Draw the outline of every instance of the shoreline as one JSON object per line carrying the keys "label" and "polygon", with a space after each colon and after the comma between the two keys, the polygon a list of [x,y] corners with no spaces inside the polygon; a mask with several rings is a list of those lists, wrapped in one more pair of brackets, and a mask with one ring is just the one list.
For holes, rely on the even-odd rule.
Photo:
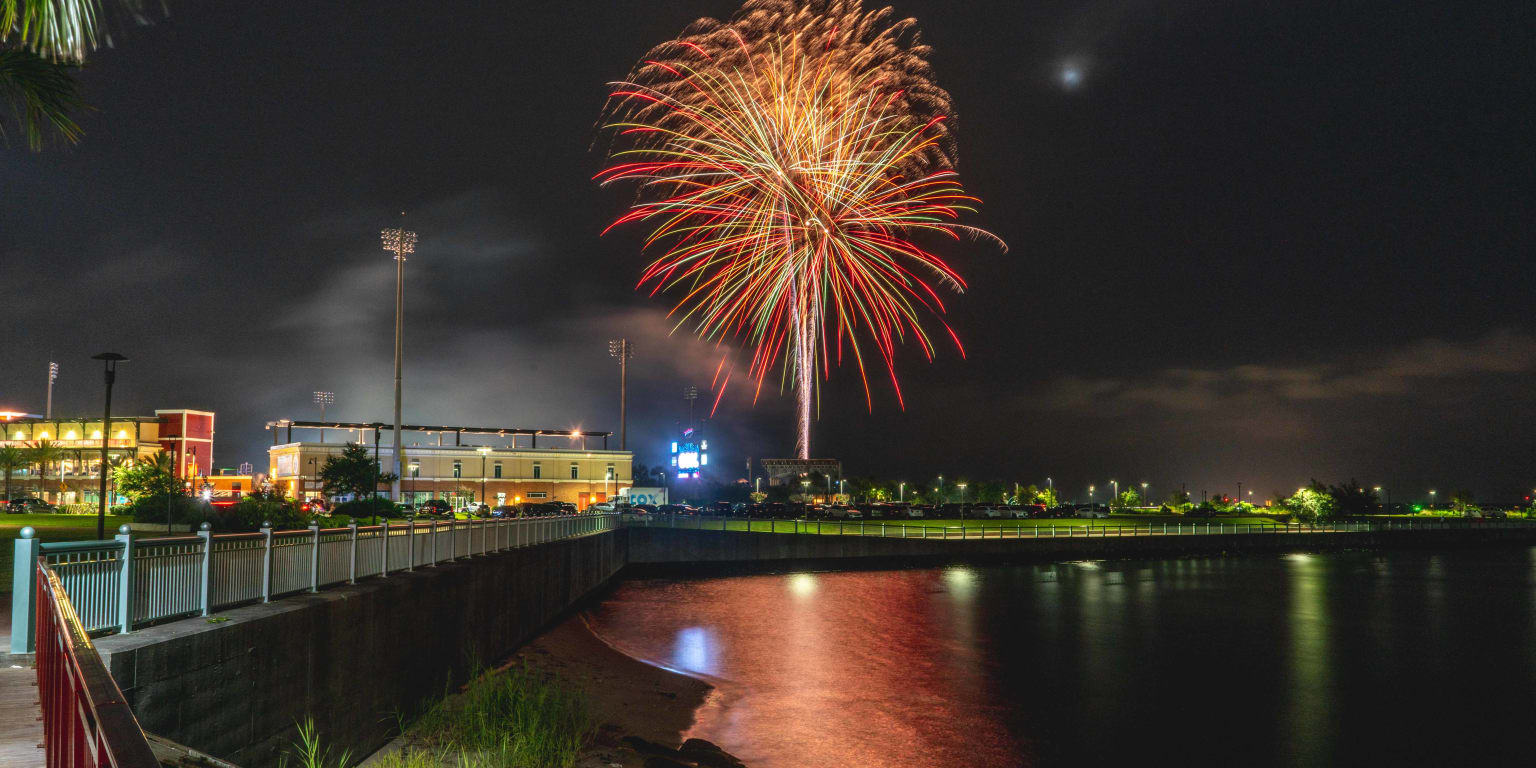
{"label": "shoreline", "polygon": [[673,748],[680,746],[684,734],[695,724],[696,714],[717,690],[703,680],[655,666],[620,652],[591,630],[581,612],[567,617],[519,649],[507,662],[507,666],[526,663],[532,668],[555,675],[584,695],[598,731],[575,765],[579,768],[642,768],[646,759],[623,743],[624,737],[636,737]]}

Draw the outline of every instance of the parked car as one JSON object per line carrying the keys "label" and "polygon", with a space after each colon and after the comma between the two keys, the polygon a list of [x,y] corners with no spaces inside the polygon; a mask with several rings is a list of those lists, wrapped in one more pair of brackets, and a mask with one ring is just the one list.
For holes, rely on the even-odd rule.
{"label": "parked car", "polygon": [[625,511],[630,514],[647,515],[654,515],[659,513],[659,509],[656,505],[646,504],[628,506]]}
{"label": "parked car", "polygon": [[1106,505],[1100,504],[1081,504],[1076,507],[1075,512],[1075,516],[1082,518],[1107,518],[1109,515],[1109,509]]}
{"label": "parked car", "polygon": [[1005,513],[1003,509],[993,506],[975,507],[970,512],[970,516],[975,518],[998,519],[1005,517]]}
{"label": "parked car", "polygon": [[11,514],[36,513],[50,513],[56,511],[55,507],[42,499],[34,497],[11,499],[7,506],[7,512]]}
{"label": "parked car", "polygon": [[1008,507],[1011,516],[1017,519],[1035,519],[1048,517],[1048,508],[1042,504],[1027,504]]}
{"label": "parked car", "polygon": [[510,505],[500,505],[491,509],[490,515],[494,518],[512,518],[517,517],[517,507]]}
{"label": "parked car", "polygon": [[418,514],[430,517],[448,517],[451,513],[451,508],[447,501],[442,499],[433,499],[422,502],[418,507]]}
{"label": "parked car", "polygon": [[589,506],[587,511],[592,513],[605,514],[616,511],[616,506],[615,502],[607,501],[593,503]]}

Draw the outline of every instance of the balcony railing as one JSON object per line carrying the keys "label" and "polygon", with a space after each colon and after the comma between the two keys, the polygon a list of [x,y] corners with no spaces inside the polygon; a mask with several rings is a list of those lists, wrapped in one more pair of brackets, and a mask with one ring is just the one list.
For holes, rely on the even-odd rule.
{"label": "balcony railing", "polygon": [[[112,541],[39,543],[26,528],[16,543],[17,564],[41,562],[71,596],[83,632],[128,631],[148,623],[201,615],[248,602],[266,602],[286,596],[466,558],[618,528],[619,515],[582,514],[530,518],[412,522],[324,529],[313,523],[308,529],[213,535],[207,528],[194,535],[134,540],[125,526]],[[12,653],[31,653],[31,569],[18,566],[14,579]]]}

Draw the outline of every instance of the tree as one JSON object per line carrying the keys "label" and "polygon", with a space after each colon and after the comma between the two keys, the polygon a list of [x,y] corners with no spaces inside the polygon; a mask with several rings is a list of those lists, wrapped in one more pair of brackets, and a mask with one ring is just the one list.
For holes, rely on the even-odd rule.
{"label": "tree", "polygon": [[[97,47],[99,40],[106,37],[101,21],[108,6],[144,21],[142,0],[0,0],[0,92],[17,112],[15,119],[32,150],[42,149],[49,128],[68,144],[78,141],[82,132],[70,115],[84,107],[73,72],[84,62],[86,51]],[[6,138],[4,124],[0,122],[0,138]]]}
{"label": "tree", "polygon": [[1118,500],[1118,504],[1121,509],[1132,507],[1137,507],[1141,505],[1141,497],[1135,489],[1128,489],[1120,493]]}
{"label": "tree", "polygon": [[1052,485],[1044,489],[1035,489],[1034,493],[1032,497],[1033,503],[1042,504],[1048,507],[1055,507],[1060,505],[1060,501],[1058,493]]}
{"label": "tree", "polygon": [[326,496],[350,495],[357,499],[373,494],[385,476],[365,446],[357,443],[348,443],[340,456],[329,456],[319,473]]}
{"label": "tree", "polygon": [[1282,501],[1281,505],[1301,520],[1309,523],[1332,518],[1335,514],[1334,498],[1323,485],[1314,480],[1311,486],[1298,489],[1296,493]]}
{"label": "tree", "polygon": [[39,469],[39,495],[45,498],[49,466],[62,460],[66,452],[49,440],[42,440],[33,444],[29,451],[29,458],[31,463],[38,465]]}
{"label": "tree", "polygon": [[[1343,516],[1369,515],[1377,509],[1377,500],[1373,490],[1362,487],[1352,478],[1346,483],[1330,486],[1324,491],[1332,498],[1334,515]],[[1318,487],[1317,481],[1313,480],[1313,486]]]}
{"label": "tree", "polygon": [[117,491],[116,486],[116,475],[119,470],[132,465],[133,461],[132,457],[128,455],[120,454],[110,458],[108,464],[108,476],[109,480],[108,495],[108,502],[110,504]]}
{"label": "tree", "polygon": [[1182,489],[1169,492],[1164,503],[1171,508],[1178,509],[1187,506],[1190,502],[1190,498],[1188,493]]}
{"label": "tree", "polygon": [[161,452],[148,459],[137,461],[114,469],[112,475],[117,491],[127,496],[134,502],[144,499],[150,499],[182,494],[183,490],[174,473],[174,460],[168,452]]}
{"label": "tree", "polygon": [[1473,505],[1475,500],[1472,492],[1465,489],[1459,489],[1452,492],[1450,498],[1454,510],[1463,513],[1467,511],[1468,507]]}
{"label": "tree", "polygon": [[17,470],[26,468],[30,463],[27,453],[20,448],[13,446],[0,447],[0,472],[4,472],[4,494],[7,501],[11,499],[12,474]]}

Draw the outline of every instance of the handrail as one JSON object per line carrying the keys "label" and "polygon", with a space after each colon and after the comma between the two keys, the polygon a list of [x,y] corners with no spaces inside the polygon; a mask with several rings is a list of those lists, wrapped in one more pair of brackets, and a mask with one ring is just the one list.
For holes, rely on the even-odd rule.
{"label": "handrail", "polygon": [[159,763],[124,696],[94,648],[58,578],[43,558],[39,558],[37,573],[37,667],[40,703],[43,713],[45,758],[48,768],[159,768]]}
{"label": "handrail", "polygon": [[191,536],[135,539],[125,525],[113,540],[41,544],[28,527],[15,542],[17,567],[13,579],[11,653],[29,653],[33,647],[34,581],[32,566],[39,556],[72,594],[84,632],[126,631],[151,622],[202,615],[235,605],[278,598],[467,558],[615,529],[619,526],[618,514],[587,514],[399,523],[322,529],[317,519],[306,529],[276,531],[268,526],[255,533],[214,534],[207,527]]}
{"label": "handrail", "polygon": [[948,525],[939,520],[937,525],[908,525],[905,520],[830,518],[759,518],[666,513],[650,514],[622,513],[623,525],[639,527],[653,526],[699,530],[731,530],[756,533],[787,533],[817,535],[844,535],[953,540],[1024,538],[1039,539],[1141,536],[1274,535],[1303,535],[1467,529],[1536,529],[1536,521],[1496,519],[1359,520],[1351,519],[1310,524],[1270,521],[1254,523],[1207,519],[1172,522],[1087,523],[1079,525],[1008,525],[1001,520],[995,525],[977,519],[977,525]]}

